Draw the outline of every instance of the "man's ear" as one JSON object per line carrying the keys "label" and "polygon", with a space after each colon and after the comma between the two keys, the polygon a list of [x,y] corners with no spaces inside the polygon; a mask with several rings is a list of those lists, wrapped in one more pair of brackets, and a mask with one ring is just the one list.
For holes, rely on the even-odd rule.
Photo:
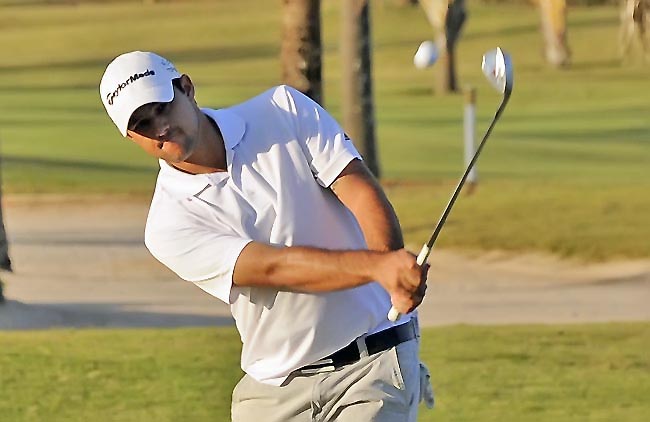
{"label": "man's ear", "polygon": [[193,99],[195,94],[195,89],[193,84],[190,78],[187,74],[183,74],[180,78],[179,83],[180,81],[180,86],[184,94]]}

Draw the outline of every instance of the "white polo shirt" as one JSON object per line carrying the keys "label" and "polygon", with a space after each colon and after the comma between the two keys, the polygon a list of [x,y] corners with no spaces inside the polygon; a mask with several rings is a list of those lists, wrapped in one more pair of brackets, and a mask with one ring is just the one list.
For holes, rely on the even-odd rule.
{"label": "white polo shirt", "polygon": [[382,330],[393,325],[386,317],[391,303],[388,293],[377,283],[370,283],[357,288],[326,293],[294,293],[262,288],[245,288],[234,286],[232,280],[235,263],[242,249],[251,241],[290,246],[295,245],[344,250],[366,249],[364,237],[355,217],[328,188],[348,163],[359,155],[336,121],[320,106],[299,92],[287,86],[279,86],[236,106],[221,110],[202,109],[205,114],[216,121],[224,138],[228,172],[192,175],[178,171],[162,161],[146,227],[145,242],[152,255],[184,279],[192,282],[205,291],[229,304],[243,343],[241,368],[258,381],[279,386],[293,370],[314,362],[342,348],[361,335]]}

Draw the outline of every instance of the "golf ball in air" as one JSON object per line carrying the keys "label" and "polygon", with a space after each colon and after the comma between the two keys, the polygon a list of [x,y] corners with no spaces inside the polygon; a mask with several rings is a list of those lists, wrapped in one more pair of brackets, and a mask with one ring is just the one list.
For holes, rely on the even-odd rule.
{"label": "golf ball in air", "polygon": [[415,67],[419,69],[423,69],[428,67],[434,64],[438,57],[438,51],[436,46],[434,42],[430,41],[423,41],[420,45],[414,56],[413,60]]}

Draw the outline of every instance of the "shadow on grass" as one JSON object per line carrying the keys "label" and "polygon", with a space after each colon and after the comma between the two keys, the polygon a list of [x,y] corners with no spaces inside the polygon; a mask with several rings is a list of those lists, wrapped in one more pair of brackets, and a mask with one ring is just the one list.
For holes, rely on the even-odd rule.
{"label": "shadow on grass", "polygon": [[[90,90],[94,91],[98,90],[98,84],[89,84],[72,83],[68,84],[48,85],[25,85],[15,84],[11,86],[4,86],[0,87],[0,93],[7,94],[18,94],[31,92],[42,93],[69,93],[70,91],[81,90]],[[0,67],[0,77],[2,77],[3,71]],[[10,73],[14,73],[13,69]]]}
{"label": "shadow on grass", "polygon": [[123,164],[117,164],[77,160],[65,160],[45,158],[12,156],[3,155],[0,160],[4,166],[10,165],[23,166],[37,166],[61,169],[71,169],[89,171],[116,171],[129,173],[150,174],[157,170],[152,167],[142,165],[142,166]]}
{"label": "shadow on grass", "polygon": [[610,16],[606,17],[583,17],[573,18],[569,13],[569,19],[568,23],[569,27],[574,28],[592,27],[596,27],[600,29],[608,25],[618,27],[619,23],[619,17],[617,9],[611,8],[612,12]]}
{"label": "shadow on grass", "polygon": [[515,122],[519,121],[528,122],[538,120],[546,122],[555,122],[559,120],[568,121],[577,120],[581,119],[585,121],[592,119],[607,118],[611,119],[613,115],[628,116],[632,113],[645,113],[645,108],[642,106],[632,106],[610,107],[606,107],[594,108],[596,107],[582,109],[578,108],[571,110],[567,110],[563,109],[559,111],[549,110],[538,110],[527,112],[518,111],[517,113],[508,115],[508,120]]}
{"label": "shadow on grass", "polygon": [[579,71],[599,69],[604,69],[619,68],[623,67],[620,60],[613,58],[611,59],[607,59],[587,61],[581,61],[573,62],[570,67],[569,70]]}
{"label": "shadow on grass", "polygon": [[139,310],[129,310],[129,308],[141,305],[137,303],[130,304],[118,303],[82,303],[28,304],[13,300],[7,300],[0,308],[0,330],[18,330],[64,328],[106,328],[177,327],[202,326],[228,326],[233,325],[232,317],[215,316],[181,313],[148,312]]}
{"label": "shadow on grass", "polygon": [[462,36],[462,39],[467,41],[475,39],[483,40],[487,37],[512,36],[520,36],[526,34],[539,33],[539,26],[535,24],[528,24],[526,25],[515,25],[503,28],[495,28],[491,30],[471,32]]}
{"label": "shadow on grass", "polygon": [[59,232],[52,232],[39,235],[27,236],[10,236],[11,244],[16,245],[59,246],[77,246],[90,247],[119,246],[130,247],[134,246],[141,247],[144,243],[144,234],[131,238],[99,237],[93,233],[91,238],[61,238]]}
{"label": "shadow on grass", "polygon": [[[270,58],[276,58],[279,53],[279,46],[272,43],[259,43],[246,45],[226,45],[188,49],[168,49],[156,50],[156,53],[167,58],[177,64],[198,63],[209,63],[226,62],[234,60],[246,60]],[[50,61],[28,64],[10,64],[0,65],[0,75],[18,72],[44,71],[50,73],[56,71],[78,71],[82,69],[104,69],[114,57],[108,56],[104,57],[98,57],[81,60],[73,60],[57,62]],[[67,88],[78,87],[83,90],[90,87],[97,90],[97,85],[83,84],[75,84]]]}
{"label": "shadow on grass", "polygon": [[615,142],[619,145],[624,144],[650,145],[650,141],[647,138],[648,129],[643,127],[619,129],[593,129],[589,130],[583,129],[561,130],[551,130],[545,129],[533,130],[529,129],[523,130],[515,130],[511,128],[503,130],[503,134],[507,133],[509,137],[521,141],[532,140],[536,141],[541,139],[550,142],[582,141],[591,143],[594,142]]}

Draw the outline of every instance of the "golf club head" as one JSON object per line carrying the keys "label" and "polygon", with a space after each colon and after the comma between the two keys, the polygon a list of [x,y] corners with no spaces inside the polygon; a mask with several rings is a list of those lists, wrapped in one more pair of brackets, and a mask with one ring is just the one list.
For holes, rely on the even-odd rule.
{"label": "golf club head", "polygon": [[513,68],[510,56],[498,47],[496,49],[489,51],[483,55],[482,64],[482,70],[486,77],[495,88],[498,91],[504,95],[504,97],[509,97],[512,90],[513,82]]}

